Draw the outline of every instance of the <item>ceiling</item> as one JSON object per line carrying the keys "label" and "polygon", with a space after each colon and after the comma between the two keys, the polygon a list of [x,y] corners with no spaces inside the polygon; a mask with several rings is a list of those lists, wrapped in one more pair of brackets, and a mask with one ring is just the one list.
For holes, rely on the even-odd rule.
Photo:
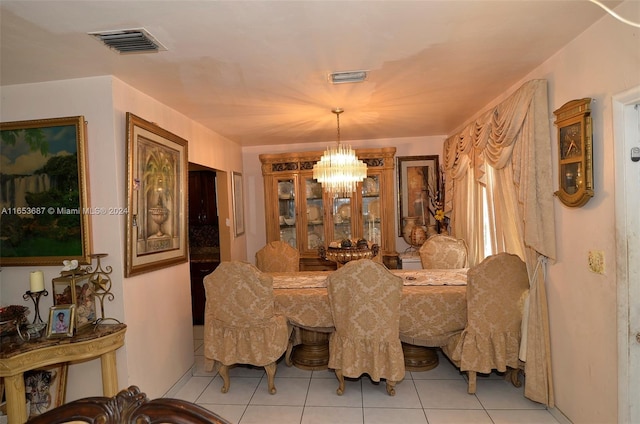
{"label": "ceiling", "polygon": [[[607,13],[588,0],[432,1],[131,1],[1,1],[0,6],[0,84],[9,85],[105,75],[112,75],[225,137],[243,146],[331,141],[336,139],[336,120],[330,109],[337,107],[346,109],[340,118],[341,140],[411,137],[449,134]],[[120,55],[89,36],[89,32],[143,27],[168,49],[157,53]],[[368,79],[360,83],[331,85],[327,79],[329,71],[369,70]],[[606,1],[609,8],[621,2]]]}

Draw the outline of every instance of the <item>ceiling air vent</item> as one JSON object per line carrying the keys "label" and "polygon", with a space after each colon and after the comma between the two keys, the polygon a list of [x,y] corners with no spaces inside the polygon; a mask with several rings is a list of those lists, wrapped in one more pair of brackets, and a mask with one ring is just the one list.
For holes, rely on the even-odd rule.
{"label": "ceiling air vent", "polygon": [[366,80],[368,71],[364,70],[360,70],[356,71],[346,71],[334,72],[329,74],[329,81],[334,84],[345,83],[349,83],[362,82]]}
{"label": "ceiling air vent", "polygon": [[110,48],[117,51],[122,54],[143,53],[155,53],[159,51],[166,51],[167,49],[148,32],[142,28],[135,29],[115,30],[111,31],[91,32],[90,35],[96,38]]}

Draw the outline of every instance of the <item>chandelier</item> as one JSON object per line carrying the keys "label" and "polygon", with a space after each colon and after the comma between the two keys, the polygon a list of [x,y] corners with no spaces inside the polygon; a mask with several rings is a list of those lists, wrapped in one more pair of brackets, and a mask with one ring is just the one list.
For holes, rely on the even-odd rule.
{"label": "chandelier", "polygon": [[357,158],[354,150],[349,145],[345,146],[340,144],[340,123],[339,118],[344,109],[336,108],[331,111],[336,114],[337,122],[337,145],[326,150],[320,160],[313,166],[313,178],[317,180],[322,186],[324,191],[333,197],[351,197],[351,194],[356,191],[357,183],[362,181],[366,178],[367,172],[367,167],[365,163]]}

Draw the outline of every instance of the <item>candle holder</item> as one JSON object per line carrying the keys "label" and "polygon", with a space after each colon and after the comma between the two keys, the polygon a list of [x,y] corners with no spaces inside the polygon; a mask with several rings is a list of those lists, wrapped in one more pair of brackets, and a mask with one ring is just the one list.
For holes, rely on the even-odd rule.
{"label": "candle holder", "polygon": [[39,324],[45,324],[41,318],[39,310],[39,302],[41,296],[48,296],[48,292],[45,288],[44,290],[37,292],[33,292],[29,290],[23,295],[23,299],[26,300],[30,298],[34,302],[35,314],[32,324],[34,325]]}

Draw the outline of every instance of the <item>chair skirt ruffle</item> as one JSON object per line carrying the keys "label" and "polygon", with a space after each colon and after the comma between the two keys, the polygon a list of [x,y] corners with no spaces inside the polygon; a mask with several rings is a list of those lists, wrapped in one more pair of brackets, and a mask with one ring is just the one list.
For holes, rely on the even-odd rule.
{"label": "chair skirt ruffle", "polygon": [[367,373],[374,382],[379,382],[381,378],[392,381],[401,381],[405,375],[405,368],[401,343],[399,339],[390,341],[378,340],[354,339],[342,336],[337,332],[333,332],[330,337],[329,344],[330,356],[328,367],[332,369],[341,369],[344,376],[355,378]]}
{"label": "chair skirt ruffle", "polygon": [[474,371],[480,373],[489,373],[494,369],[500,372],[505,372],[507,367],[518,369],[519,363],[518,356],[521,336],[519,332],[502,332],[492,333],[489,337],[477,335],[471,331],[465,330],[460,333],[458,337],[453,337],[446,346],[442,347],[444,353],[459,367],[461,371]]}
{"label": "chair skirt ruffle", "polygon": [[205,368],[208,372],[213,370],[213,361],[217,361],[225,365],[242,364],[251,364],[257,366],[264,366],[277,360],[286,351],[290,334],[290,328],[285,317],[277,315],[265,323],[253,324],[249,326],[231,326],[215,319],[211,320],[210,325],[205,326],[204,343]]}

